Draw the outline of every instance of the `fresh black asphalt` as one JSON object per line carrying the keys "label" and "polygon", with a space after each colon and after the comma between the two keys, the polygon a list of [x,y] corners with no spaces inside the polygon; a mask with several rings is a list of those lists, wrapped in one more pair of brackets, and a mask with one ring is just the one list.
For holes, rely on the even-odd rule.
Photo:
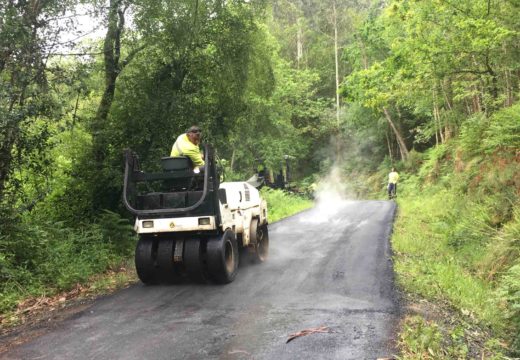
{"label": "fresh black asphalt", "polygon": [[[91,307],[62,322],[51,331],[2,355],[4,359],[204,359],[373,359],[389,357],[394,353],[395,329],[399,319],[398,295],[395,289],[389,239],[395,210],[395,203],[388,201],[339,201],[325,204],[270,225],[270,257],[266,263],[258,265],[241,264],[236,281],[227,285],[205,285],[189,283],[178,285],[145,286],[140,283],[94,302]],[[309,334],[286,343],[289,335],[303,329],[326,326],[330,332]]]}

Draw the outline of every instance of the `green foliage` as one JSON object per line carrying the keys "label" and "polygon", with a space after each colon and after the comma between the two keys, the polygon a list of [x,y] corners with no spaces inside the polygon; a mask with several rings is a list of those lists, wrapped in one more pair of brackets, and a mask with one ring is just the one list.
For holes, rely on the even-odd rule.
{"label": "green foliage", "polygon": [[77,283],[86,281],[90,276],[104,271],[110,267],[118,264],[132,252],[135,239],[132,229],[127,220],[114,213],[108,212],[101,216],[98,223],[92,226],[71,228],[57,222],[35,222],[29,218],[25,219],[15,216],[11,217],[9,226],[4,227],[0,235],[0,248],[2,255],[0,259],[0,294],[0,311],[5,311],[11,309],[17,301],[30,295],[35,296],[52,293],[59,290],[67,290]]}
{"label": "green foliage", "polygon": [[519,350],[517,333],[519,328],[518,298],[517,294],[520,227],[518,209],[519,199],[517,191],[519,165],[511,148],[517,145],[516,134],[518,123],[512,107],[497,112],[489,118],[479,115],[472,116],[462,125],[459,138],[426,151],[426,159],[415,176],[404,180],[399,201],[401,210],[393,239],[394,248],[398,254],[396,264],[399,281],[410,291],[418,293],[427,298],[448,302],[462,313],[477,321],[491,327],[496,337],[509,339],[511,353],[516,354]]}
{"label": "green foliage", "polygon": [[311,200],[303,198],[302,196],[286,192],[281,190],[264,187],[261,191],[262,197],[266,200],[268,207],[268,219],[271,223],[300,212],[311,207],[314,204]]}
{"label": "green foliage", "polygon": [[510,268],[505,275],[498,291],[498,295],[507,302],[508,306],[506,310],[506,317],[508,317],[512,324],[512,329],[511,329],[514,335],[516,330],[516,334],[513,339],[512,348],[516,350],[516,354],[520,354],[520,334],[517,330],[520,329],[520,263]]}
{"label": "green foliage", "polygon": [[495,279],[506,271],[513,264],[520,258],[520,211],[517,206],[513,212],[513,218],[495,233],[491,242],[490,242],[488,250],[483,259],[481,264],[482,270],[490,279]]}
{"label": "green foliage", "polygon": [[489,125],[485,132],[484,144],[483,145],[487,153],[491,153],[497,151],[498,149],[503,150],[518,150],[520,147],[520,104],[517,104],[511,107],[503,109],[490,118]]}
{"label": "green foliage", "polygon": [[426,159],[423,164],[420,168],[418,175],[423,181],[430,182],[440,177],[441,175],[441,162],[446,156],[448,152],[448,148],[445,144],[432,148],[426,152]]}
{"label": "green foliage", "polygon": [[442,357],[442,335],[437,324],[431,321],[429,323],[420,317],[410,317],[412,318],[407,318],[400,336],[400,347],[405,348],[405,352],[409,352],[413,355],[405,358],[430,359],[437,359]]}
{"label": "green foliage", "polygon": [[[471,262],[466,257],[471,251],[467,250],[458,252],[459,248],[450,244],[451,225],[441,220],[455,200],[448,198],[447,192],[442,192],[437,196],[430,196],[426,199],[421,199],[412,203],[408,199],[404,200],[407,207],[402,209],[393,240],[395,251],[403,254],[396,263],[396,269],[400,274],[399,279],[408,288],[428,298],[446,299],[459,308],[466,309],[477,314],[481,320],[500,326],[496,305],[489,301],[492,297],[492,289],[483,281],[471,274]],[[477,238],[479,242],[488,242],[488,238]],[[472,251],[478,251],[478,245]]]}
{"label": "green foliage", "polygon": [[487,218],[474,218],[483,210],[469,206],[465,207],[464,200],[445,190],[437,189],[436,192],[423,193],[414,199],[402,195],[399,200],[401,206],[398,220],[394,230],[393,247],[397,254],[395,268],[398,274],[398,281],[409,291],[417,293],[426,298],[448,303],[459,311],[475,321],[491,327],[498,336],[507,336],[504,313],[501,309],[502,298],[496,298],[493,286],[482,278],[480,263],[484,257],[486,247],[493,242],[493,237],[498,233],[485,224]]}
{"label": "green foliage", "polygon": [[58,71],[55,75],[51,73],[52,66],[47,67],[48,51],[56,45],[52,43],[60,31],[68,29],[68,25],[60,29],[56,24],[55,18],[70,6],[74,6],[77,2],[73,0],[61,1],[50,0],[37,5],[25,2],[20,3],[8,2],[0,5],[1,26],[0,31],[0,111],[0,201],[13,205],[19,197],[24,195],[22,189],[26,179],[16,175],[22,166],[30,168],[35,172],[45,172],[48,163],[44,153],[51,133],[49,129],[52,121],[63,109],[56,88],[48,86],[50,78],[58,87],[63,80]]}
{"label": "green foliage", "polygon": [[117,256],[130,256],[133,252],[133,247],[136,240],[133,227],[127,219],[122,217],[118,214],[105,209],[103,213],[99,218],[97,225],[101,232],[103,241],[109,244]]}
{"label": "green foliage", "polygon": [[421,169],[422,165],[424,161],[425,155],[427,156],[429,155],[425,154],[419,152],[412,149],[410,152],[409,156],[406,161],[403,165],[404,170],[408,173],[418,173],[419,169]]}
{"label": "green foliage", "polygon": [[418,315],[406,316],[402,324],[402,330],[399,336],[398,346],[401,353],[398,359],[441,359],[445,360],[456,359],[470,359],[482,357],[488,359],[506,359],[495,339],[487,339],[480,329],[472,324],[465,321],[455,314],[445,313],[441,314],[437,313],[438,309],[428,307],[427,302],[424,310],[432,312],[427,320]]}
{"label": "green foliage", "polygon": [[489,122],[489,120],[482,114],[477,114],[470,117],[465,121],[460,130],[460,135],[459,140],[460,146],[464,149],[464,153],[469,157],[474,157],[481,152],[481,140],[484,136],[485,131]]}
{"label": "green foliage", "polygon": [[[118,78],[117,88],[108,119],[103,125],[102,133],[93,132],[94,138],[102,138],[106,158],[101,165],[95,162],[89,145],[86,150],[73,165],[71,172],[79,175],[68,183],[66,195],[75,199],[64,212],[91,217],[100,209],[118,210],[121,190],[121,155],[124,148],[131,148],[137,152],[144,166],[153,167],[161,157],[168,154],[176,137],[192,124],[197,123],[204,129],[203,142],[211,143],[218,151],[219,155],[230,163],[233,172],[250,174],[257,161],[263,161],[268,167],[276,169],[284,163],[284,155],[290,155],[295,161],[295,171],[307,175],[317,168],[315,160],[310,166],[299,165],[305,160],[311,162],[314,151],[313,145],[328,136],[323,117],[329,102],[319,98],[316,94],[320,78],[312,69],[295,69],[279,56],[277,42],[263,22],[264,14],[260,3],[231,2],[217,6],[211,1],[168,1],[158,2],[138,1],[135,14],[136,32],[142,35],[143,48],[124,69]],[[90,130],[90,121],[83,127]],[[95,81],[98,74],[91,75]],[[172,18],[171,13],[180,14]],[[93,172],[83,170],[95,168]]]}
{"label": "green foliage", "polygon": [[[400,213],[393,237],[393,246],[397,254],[396,267],[399,281],[409,290],[430,299],[446,302],[471,318],[492,328],[495,336],[506,338],[511,341],[511,352],[518,351],[518,340],[513,338],[518,329],[518,315],[515,309],[517,300],[515,296],[516,263],[519,255],[518,242],[520,235],[518,219],[518,194],[514,191],[519,167],[513,156],[505,147],[483,156],[488,137],[495,136],[488,131],[490,120],[477,116],[474,121],[465,124],[459,140],[430,150],[417,175],[403,181],[399,200]],[[477,146],[470,140],[473,136],[481,136]],[[495,115],[500,118],[501,112]]]}
{"label": "green foliage", "polygon": [[488,118],[480,114],[471,117],[465,121],[461,128],[460,144],[467,156],[474,156],[483,153],[491,154],[497,151],[511,151],[520,148],[520,119],[519,115],[520,107],[520,103],[511,107],[503,109]]}
{"label": "green foliage", "polygon": [[[516,72],[520,65],[517,60],[519,30],[518,23],[512,20],[514,11],[518,11],[518,4],[500,2],[493,5],[488,1],[460,1],[456,4],[439,1],[424,2],[407,0],[395,0],[376,10],[371,10],[355,30],[356,34],[345,54],[346,60],[353,65],[351,73],[347,74],[342,85],[342,93],[349,102],[371,109],[375,114],[381,114],[384,109],[395,109],[399,116],[392,115],[395,128],[379,135],[379,144],[388,141],[391,154],[391,133],[400,134],[408,147],[414,146],[421,151],[435,144],[446,143],[456,134],[461,125],[469,146],[480,144],[479,135],[491,131],[495,135],[487,134],[485,150],[489,153],[499,148],[518,148],[518,110],[501,111],[503,119],[495,120],[494,114],[504,105],[511,106],[514,100],[512,82],[518,82],[517,76],[510,77],[509,71]],[[484,128],[479,124],[485,122],[489,123]]]}

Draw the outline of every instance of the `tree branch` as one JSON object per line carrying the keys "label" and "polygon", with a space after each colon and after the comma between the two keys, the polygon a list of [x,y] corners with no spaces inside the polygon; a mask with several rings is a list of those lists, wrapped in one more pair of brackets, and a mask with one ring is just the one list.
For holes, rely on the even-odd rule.
{"label": "tree branch", "polygon": [[135,57],[137,54],[145,48],[147,47],[147,44],[144,44],[140,46],[131,50],[124,60],[122,61],[120,66],[120,70],[123,70],[125,66],[129,64]]}
{"label": "tree branch", "polygon": [[103,52],[87,52],[83,53],[53,53],[48,56],[93,56],[102,55],[105,53]]}

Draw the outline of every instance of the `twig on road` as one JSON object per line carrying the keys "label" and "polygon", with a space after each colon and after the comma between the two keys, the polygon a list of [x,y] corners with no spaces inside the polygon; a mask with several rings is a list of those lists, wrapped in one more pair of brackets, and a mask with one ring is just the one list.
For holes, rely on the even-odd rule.
{"label": "twig on road", "polygon": [[319,326],[321,327],[311,328],[305,329],[295,333],[289,335],[289,337],[286,342],[287,343],[288,343],[298,337],[300,337],[315,333],[330,333],[332,332],[328,327],[324,326]]}

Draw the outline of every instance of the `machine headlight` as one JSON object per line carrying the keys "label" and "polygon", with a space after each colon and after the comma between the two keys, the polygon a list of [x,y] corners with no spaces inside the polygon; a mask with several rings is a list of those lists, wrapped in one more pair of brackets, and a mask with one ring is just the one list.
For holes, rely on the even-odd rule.
{"label": "machine headlight", "polygon": [[142,223],[142,227],[145,228],[153,228],[154,226],[154,222],[152,221],[143,221]]}
{"label": "machine headlight", "polygon": [[210,225],[210,219],[209,217],[205,217],[203,218],[199,218],[198,220],[198,224],[201,225]]}

